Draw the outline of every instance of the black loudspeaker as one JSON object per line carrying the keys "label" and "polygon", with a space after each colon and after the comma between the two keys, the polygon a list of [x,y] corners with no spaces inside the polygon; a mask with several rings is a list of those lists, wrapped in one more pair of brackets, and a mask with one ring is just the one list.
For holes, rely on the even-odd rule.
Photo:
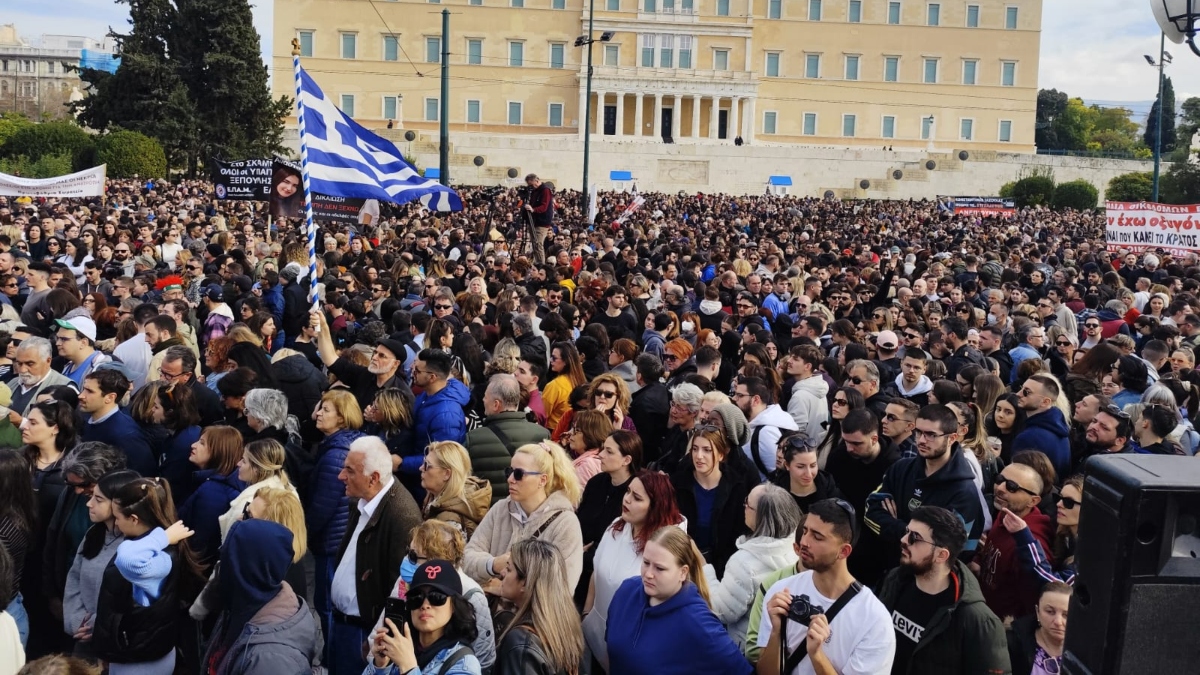
{"label": "black loudspeaker", "polygon": [[1092,457],[1087,463],[1076,558],[1078,572],[1071,601],[1063,662],[1065,672],[1071,675],[1117,675],[1197,672],[1200,655],[1200,549],[1200,458],[1124,454]]}

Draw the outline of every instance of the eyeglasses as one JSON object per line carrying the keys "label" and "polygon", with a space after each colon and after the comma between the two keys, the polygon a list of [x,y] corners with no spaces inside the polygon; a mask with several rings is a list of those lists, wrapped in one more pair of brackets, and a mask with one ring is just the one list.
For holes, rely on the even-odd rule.
{"label": "eyeglasses", "polygon": [[848,382],[854,385],[860,385],[867,381],[867,380],[856,376],[848,378]]}
{"label": "eyeglasses", "polygon": [[504,474],[507,481],[510,478],[518,482],[523,481],[525,477],[532,475],[543,475],[544,472],[533,471],[520,468],[505,467]]}
{"label": "eyeglasses", "polygon": [[415,565],[420,563],[422,561],[427,560],[427,558],[419,556],[414,550],[410,548],[406,553],[406,557],[408,561]]}
{"label": "eyeglasses", "polygon": [[1092,329],[1101,328],[1100,324],[1096,323],[1085,323],[1085,328]]}
{"label": "eyeglasses", "polygon": [[615,398],[617,394],[615,391],[605,390],[598,390],[594,393],[594,397],[598,398],[602,398],[606,399]]}
{"label": "eyeglasses", "polygon": [[440,607],[445,605],[450,598],[446,593],[431,589],[429,590],[410,591],[405,600],[406,606],[409,611],[414,611],[421,608],[427,600],[432,607]]}
{"label": "eyeglasses", "polygon": [[924,539],[920,534],[910,529],[906,529],[905,533],[900,540],[905,541],[911,546],[923,543],[925,543],[935,547],[938,547],[934,542]]}
{"label": "eyeglasses", "polygon": [[435,309],[440,310],[448,310],[452,309],[452,305],[445,305],[437,304],[439,305],[435,305]]}
{"label": "eyeglasses", "polygon": [[902,421],[909,422],[911,421],[893,414],[891,413],[885,413],[884,420],[888,422],[893,422]]}
{"label": "eyeglasses", "polygon": [[1032,496],[1040,496],[1038,493],[1021,486],[1014,480],[1007,478],[1001,474],[996,474],[993,480],[995,486],[1003,485],[1008,492],[1023,492]]}
{"label": "eyeglasses", "polygon": [[848,406],[848,400],[844,398],[833,398],[832,405]]}
{"label": "eyeglasses", "polygon": [[918,429],[914,429],[913,434],[918,440],[922,438],[932,440],[946,436],[954,432],[941,432],[929,431]]}
{"label": "eyeglasses", "polygon": [[748,496],[744,499],[744,501],[743,505],[745,509],[748,509],[752,511],[756,511],[756,508],[750,504]]}
{"label": "eyeglasses", "polygon": [[1070,346],[1071,344],[1070,342],[1065,340],[1060,340],[1062,341],[1056,341],[1056,346],[1062,347],[1066,346]]}

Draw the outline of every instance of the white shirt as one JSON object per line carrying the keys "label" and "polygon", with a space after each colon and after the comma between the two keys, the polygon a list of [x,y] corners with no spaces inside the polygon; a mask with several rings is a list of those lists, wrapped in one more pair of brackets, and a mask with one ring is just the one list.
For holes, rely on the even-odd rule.
{"label": "white shirt", "polygon": [[345,552],[336,569],[331,588],[331,600],[334,608],[348,616],[360,616],[356,584],[356,571],[357,545],[359,537],[375,511],[395,480],[389,474],[388,481],[374,498],[369,501],[360,499],[357,506],[360,513],[359,519]]}
{"label": "white shirt", "polygon": [[[877,675],[891,672],[895,654],[896,640],[890,614],[869,588],[864,588],[842,608],[830,624],[831,635],[822,650],[840,675]],[[786,590],[793,595],[807,595],[811,603],[817,604],[828,610],[838,600],[821,595],[813,582],[813,571],[806,571],[779,581],[772,585],[764,596],[768,600],[781,590]],[[787,622],[788,653],[804,648],[808,627],[794,622]],[[771,623],[769,613],[763,611],[758,636],[758,647],[765,648],[771,636]],[[815,675],[811,660],[805,657],[790,675]]]}

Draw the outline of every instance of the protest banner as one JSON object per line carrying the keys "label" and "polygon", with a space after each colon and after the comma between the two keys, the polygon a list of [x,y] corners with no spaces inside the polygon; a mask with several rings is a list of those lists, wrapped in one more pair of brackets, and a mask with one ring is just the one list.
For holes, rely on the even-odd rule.
{"label": "protest banner", "polygon": [[1200,251],[1200,205],[1169,205],[1146,202],[1120,202],[1108,201],[1106,205],[1106,244],[1110,250],[1125,249],[1134,252],[1159,249],[1174,255]]}
{"label": "protest banner", "polygon": [[106,176],[106,165],[101,165],[87,170],[61,176],[43,179],[32,179],[0,173],[0,195],[7,196],[42,198],[46,197],[73,198],[103,196]]}
{"label": "protest banner", "polygon": [[[300,218],[303,207],[303,195],[300,168],[299,164],[277,158],[273,159],[252,159],[233,162],[213,161],[212,178],[217,199],[268,201],[269,212],[272,217]],[[313,194],[313,215],[315,220],[357,223],[365,200],[360,198],[350,198]]]}
{"label": "protest banner", "polygon": [[938,200],[940,210],[956,215],[999,216],[1012,217],[1016,211],[1014,199],[995,197],[947,196],[939,196]]}
{"label": "protest banner", "polygon": [[269,198],[273,168],[273,161],[269,159],[249,159],[244,161],[226,162],[214,159],[211,177],[214,184],[214,191],[217,199],[242,200],[255,200],[264,201]]}

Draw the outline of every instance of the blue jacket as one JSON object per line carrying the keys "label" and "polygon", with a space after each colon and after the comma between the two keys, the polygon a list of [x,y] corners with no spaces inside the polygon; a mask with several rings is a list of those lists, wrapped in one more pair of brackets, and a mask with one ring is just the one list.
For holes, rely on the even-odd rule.
{"label": "blue jacket", "polygon": [[1059,476],[1070,476],[1071,464],[1070,431],[1062,412],[1056,407],[1052,407],[1044,412],[1028,416],[1024,430],[1015,437],[1012,444],[1013,452],[1031,449],[1040,451],[1047,455]]}
{"label": "blue jacket", "polygon": [[772,318],[776,320],[783,315],[788,314],[788,302],[777,294],[773,292],[765,297],[761,305],[772,313]]}
{"label": "blue jacket", "polygon": [[[964,554],[973,554],[983,533],[984,521],[983,505],[979,488],[974,484],[974,474],[961,446],[954,445],[949,462],[931,476],[925,476],[925,460],[919,457],[899,460],[888,469],[878,490],[868,497],[864,524],[885,542],[898,543],[905,534],[912,511],[921,506],[938,506],[954,512],[962,518],[969,537],[964,547]],[[896,506],[896,515],[892,516],[883,505],[885,498],[891,498]]]}
{"label": "blue jacket", "polygon": [[195,491],[183,504],[179,510],[180,519],[196,533],[188,540],[190,546],[200,561],[207,564],[216,560],[219,554],[221,539],[219,518],[229,510],[231,502],[238,497],[247,486],[244,482],[238,479],[236,468],[230,475],[223,475],[214,469],[194,472]]}
{"label": "blue jacket", "polygon": [[610,664],[609,672],[625,675],[662,675],[670,673],[687,674],[698,672],[746,675],[754,671],[725,629],[699,594],[695,585],[688,583],[670,599],[654,607],[650,606],[639,576],[624,581],[614,596],[608,611],[606,640]]}
{"label": "blue jacket", "polygon": [[262,306],[275,318],[277,328],[282,329],[283,314],[285,305],[282,286],[278,284],[268,290],[264,291],[261,297]]}
{"label": "blue jacket", "polygon": [[1030,359],[1040,359],[1041,357],[1037,350],[1026,343],[1022,343],[1008,352],[1013,364],[1010,376],[1010,381],[1015,382],[1017,375],[1018,366],[1024,361]]}
{"label": "blue jacket", "polygon": [[143,477],[154,477],[159,475],[158,461],[146,440],[141,428],[129,415],[119,410],[96,425],[87,420],[82,426],[80,437],[81,442],[99,441],[113,446],[125,452],[127,462],[127,468],[138,471]]}
{"label": "blue jacket", "polygon": [[412,474],[417,472],[423,460],[424,449],[429,443],[437,441],[453,441],[465,445],[466,433],[466,410],[471,398],[470,390],[459,380],[450,378],[444,388],[432,396],[425,392],[416,398],[414,405],[415,447],[421,449],[418,453],[404,458],[400,472]]}
{"label": "blue jacket", "polygon": [[[394,663],[382,668],[375,667],[372,661],[369,661],[362,675],[420,675],[441,674],[441,668],[451,655],[463,646],[470,646],[459,643],[443,649],[428,663],[424,669],[417,667],[402,674]],[[479,661],[473,653],[467,653],[449,668],[443,675],[480,675],[482,669]]]}
{"label": "blue jacket", "polygon": [[171,434],[158,445],[159,455],[158,459],[160,476],[167,479],[171,487],[175,504],[184,504],[191,495],[196,485],[192,479],[196,468],[189,461],[191,447],[200,437],[202,429],[198,426],[190,426],[175,434]]}
{"label": "blue jacket", "polygon": [[344,534],[349,517],[349,500],[345,493],[345,485],[337,478],[341,471],[351,443],[364,435],[360,431],[344,429],[336,432],[322,440],[318,446],[319,457],[310,477],[309,503],[305,505],[306,526],[308,531],[309,547],[315,555],[331,556],[336,554]]}

